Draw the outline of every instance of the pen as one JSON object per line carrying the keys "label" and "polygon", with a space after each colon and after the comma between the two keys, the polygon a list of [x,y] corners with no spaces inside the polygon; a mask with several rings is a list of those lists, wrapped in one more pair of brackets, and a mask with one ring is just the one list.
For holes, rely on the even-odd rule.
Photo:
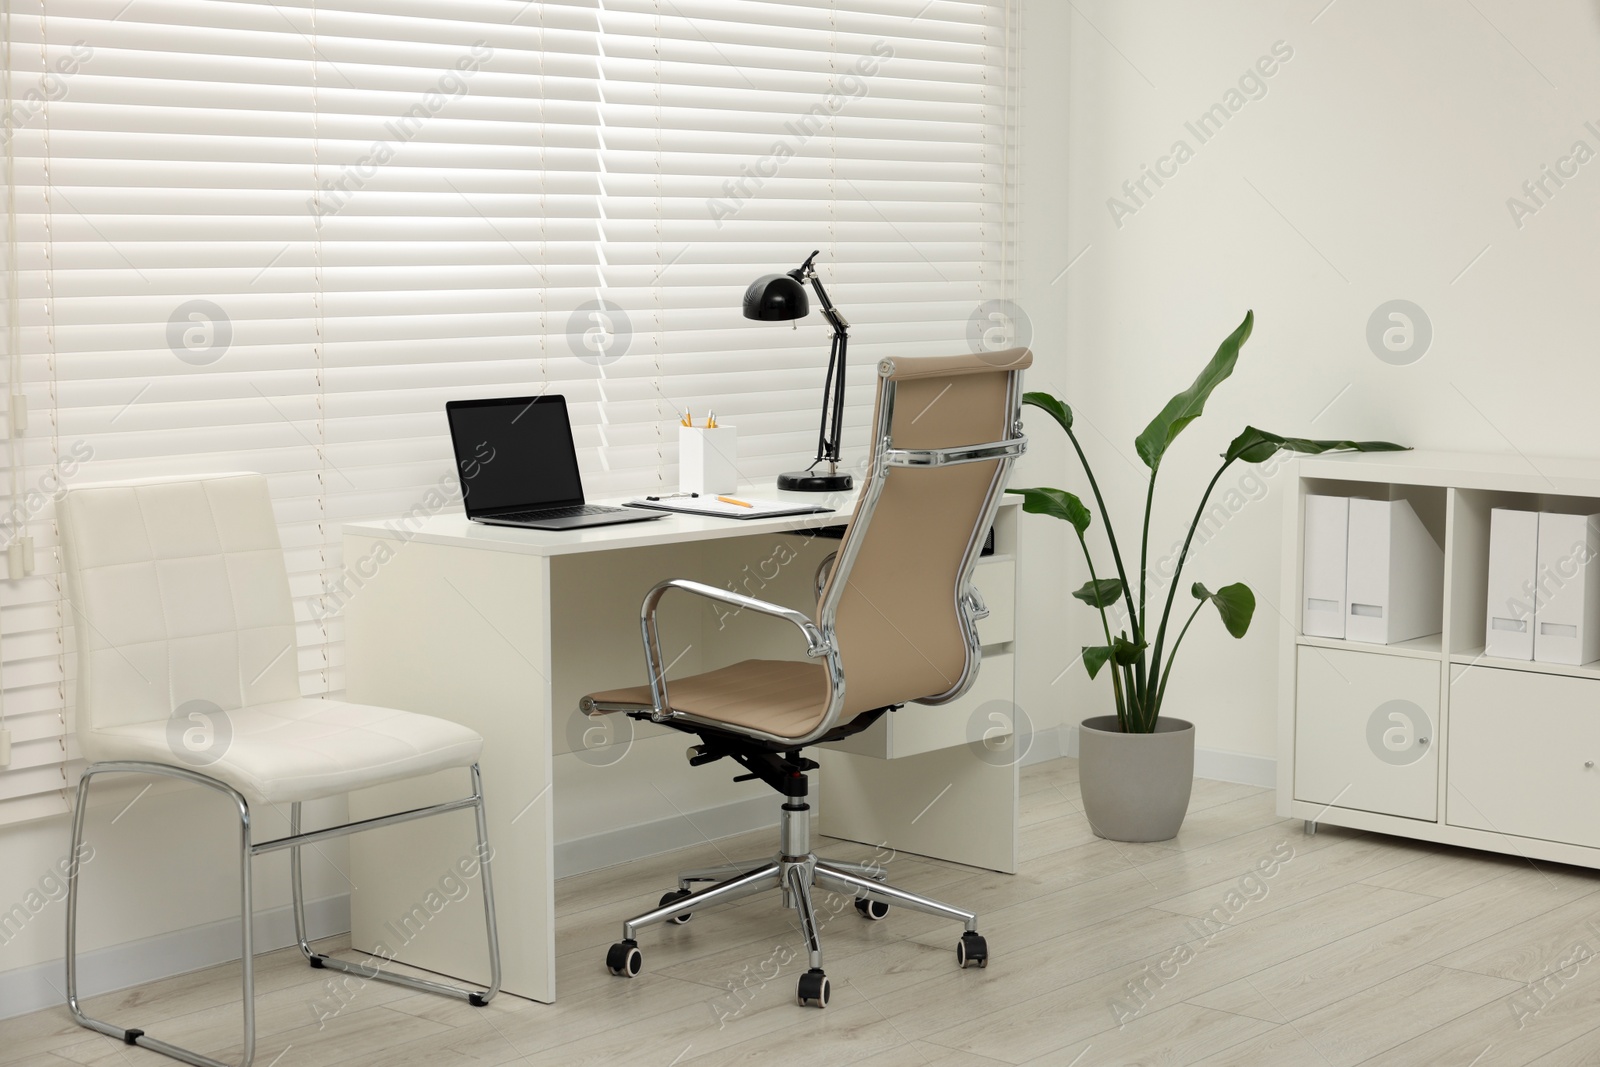
{"label": "pen", "polygon": [[[668,494],[667,498],[687,496],[695,499],[699,496],[698,492],[693,492],[685,493],[681,493]],[[644,498],[648,501],[660,501],[664,497],[649,495]]]}
{"label": "pen", "polygon": [[734,498],[719,495],[716,499],[721,502],[737,506],[748,508],[753,507],[751,503]]}

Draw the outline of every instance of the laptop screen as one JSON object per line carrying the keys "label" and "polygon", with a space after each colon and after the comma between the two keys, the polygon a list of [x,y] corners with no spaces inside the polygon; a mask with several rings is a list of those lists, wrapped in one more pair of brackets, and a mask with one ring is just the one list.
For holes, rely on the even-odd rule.
{"label": "laptop screen", "polygon": [[471,517],[516,510],[584,504],[582,486],[564,396],[547,396],[448,402],[446,408],[467,515]]}

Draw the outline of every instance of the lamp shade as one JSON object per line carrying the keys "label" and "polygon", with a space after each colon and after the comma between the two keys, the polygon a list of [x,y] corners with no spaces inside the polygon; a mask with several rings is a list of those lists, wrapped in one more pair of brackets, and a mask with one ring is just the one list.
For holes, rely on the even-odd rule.
{"label": "lamp shade", "polygon": [[743,303],[743,313],[745,318],[763,321],[783,321],[796,319],[806,316],[809,311],[809,301],[805,289],[801,282],[787,274],[770,274],[757,279],[747,288]]}

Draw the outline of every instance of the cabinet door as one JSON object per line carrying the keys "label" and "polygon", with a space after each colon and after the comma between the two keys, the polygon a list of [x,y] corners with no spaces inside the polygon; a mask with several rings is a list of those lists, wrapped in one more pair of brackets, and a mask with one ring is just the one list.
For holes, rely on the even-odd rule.
{"label": "cabinet door", "polygon": [[1600,681],[1493,668],[1456,666],[1452,676],[1446,821],[1453,825],[1594,847],[1600,845],[1600,765]]}
{"label": "cabinet door", "polygon": [[1298,649],[1295,751],[1295,797],[1299,800],[1430,821],[1437,820],[1438,759],[1435,732],[1438,716],[1440,664],[1435,661],[1382,654],[1302,646]]}

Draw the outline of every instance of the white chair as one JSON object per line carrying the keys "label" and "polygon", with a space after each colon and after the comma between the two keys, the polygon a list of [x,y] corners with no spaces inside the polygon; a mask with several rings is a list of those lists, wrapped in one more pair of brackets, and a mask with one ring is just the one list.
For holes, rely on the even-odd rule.
{"label": "white chair", "polygon": [[[230,800],[238,813],[243,991],[243,1067],[250,1067],[255,1047],[251,872],[254,857],[288,849],[298,945],[311,965],[486,1005],[499,990],[501,973],[479,757],[483,739],[468,728],[434,717],[299,695],[295,625],[284,559],[265,478],[253,473],[75,487],[58,503],[64,561],[78,651],[76,733],[88,766],[79,785],[72,833],[73,856],[82,843],[90,782],[100,775],[130,773],[178,779],[215,789]],[[474,810],[490,963],[490,984],[483,990],[462,988],[332,959],[311,949],[306,932],[299,849],[331,838],[464,809]],[[451,768],[469,770],[472,795],[432,806],[307,832],[301,829],[301,803]],[[79,870],[68,877],[66,962],[68,1006],[79,1025],[201,1067],[227,1067],[219,1061],[85,1014],[78,1002],[76,941]],[[252,840],[251,801],[290,805],[290,834],[273,840]]]}

